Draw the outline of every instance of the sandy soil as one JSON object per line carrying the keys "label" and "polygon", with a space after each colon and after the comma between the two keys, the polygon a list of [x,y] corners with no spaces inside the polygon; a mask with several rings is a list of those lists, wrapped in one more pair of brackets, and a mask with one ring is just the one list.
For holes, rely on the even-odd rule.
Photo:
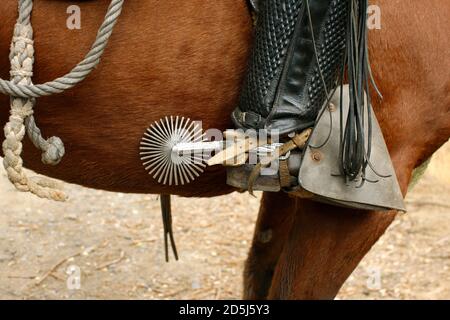
{"label": "sandy soil", "polygon": [[[249,247],[259,201],[247,195],[237,194],[211,199],[190,199],[175,198],[173,205],[175,233],[182,261],[165,263],[164,258],[159,204],[155,196],[130,195],[92,190],[73,185],[65,185],[71,199],[66,203],[54,203],[15,191],[1,169],[0,174],[0,299],[27,299],[59,298],[118,299],[180,299],[238,299],[242,293],[241,278],[243,264]],[[450,143],[435,156],[425,176],[407,197],[408,213],[398,218],[350,277],[339,294],[338,299],[390,299],[394,298],[425,299],[450,299]]]}

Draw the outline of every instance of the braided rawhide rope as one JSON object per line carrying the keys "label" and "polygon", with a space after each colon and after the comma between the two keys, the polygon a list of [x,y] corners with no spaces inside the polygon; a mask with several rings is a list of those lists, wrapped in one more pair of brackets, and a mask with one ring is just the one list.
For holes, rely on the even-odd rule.
{"label": "braided rawhide rope", "polygon": [[90,72],[98,65],[120,14],[124,0],[112,0],[107,12],[105,19],[99,30],[95,41],[85,58],[74,69],[64,76],[53,81],[42,84],[34,85],[31,79],[33,74],[34,52],[33,30],[31,23],[31,16],[33,5],[33,0],[19,0],[19,16],[15,27],[10,51],[11,81],[0,79],[0,92],[7,95],[11,96],[11,103],[10,118],[4,129],[5,135],[5,140],[2,145],[4,154],[4,166],[11,182],[21,191],[29,191],[41,197],[61,201],[67,198],[54,182],[46,179],[32,179],[27,177],[23,170],[23,162],[21,158],[22,148],[22,141],[26,132],[35,146],[42,151],[42,163],[54,165],[59,163],[65,152],[61,138],[55,137],[44,139],[33,118],[33,109],[37,97],[60,93],[73,87],[85,79]]}

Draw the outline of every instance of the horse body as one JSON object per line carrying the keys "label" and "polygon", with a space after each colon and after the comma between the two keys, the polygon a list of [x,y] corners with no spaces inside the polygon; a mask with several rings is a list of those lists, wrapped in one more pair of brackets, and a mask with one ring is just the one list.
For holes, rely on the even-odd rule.
{"label": "horse body", "polygon": [[[115,191],[149,193],[168,193],[186,196],[213,196],[233,191],[225,183],[225,169],[211,168],[192,184],[181,187],[163,187],[145,174],[138,156],[139,139],[149,124],[167,115],[180,115],[203,121],[203,128],[227,129],[231,127],[229,116],[236,103],[251,41],[251,20],[245,2],[241,0],[208,1],[196,0],[187,1],[128,1],[100,65],[81,85],[63,94],[37,99],[36,118],[45,135],[59,135],[66,144],[66,156],[57,167],[48,167],[41,164],[38,152],[27,142],[24,147],[24,164],[40,173],[90,187]],[[450,83],[449,40],[445,32],[449,27],[450,4],[437,0],[425,1],[378,0],[382,15],[382,30],[370,31],[370,47],[374,76],[384,96],[383,102],[374,100],[374,109],[386,139],[402,190],[405,195],[412,171],[450,137]],[[284,194],[264,194],[244,279],[246,298],[332,298],[362,258],[394,219],[395,213],[367,212],[338,208],[301,199],[290,199]],[[87,51],[106,10],[106,3],[98,1],[80,2],[82,10],[82,29],[74,32],[66,28],[66,1],[36,1],[33,19],[36,42],[35,83],[42,83],[65,73],[80,60]],[[0,3],[0,76],[7,78],[9,69],[8,50],[16,13],[16,0],[7,0]],[[0,102],[5,109],[0,115],[0,126],[6,122],[8,97],[1,97]],[[260,235],[270,230],[270,241]]]}
{"label": "horse body", "polygon": [[[27,167],[43,174],[90,187],[115,191],[143,193],[168,193],[186,196],[213,196],[233,191],[224,184],[225,170],[219,167],[210,169],[192,184],[182,187],[163,187],[146,174],[139,158],[139,142],[146,128],[155,121],[169,115],[179,115],[203,121],[203,128],[216,128],[222,130],[232,128],[230,114],[236,103],[241,79],[245,69],[252,29],[251,18],[244,0],[228,0],[219,2],[196,0],[187,2],[150,0],[152,1],[130,1],[126,3],[109,45],[98,68],[84,83],[64,94],[38,99],[35,111],[37,121],[45,136],[58,135],[64,140],[67,154],[58,166],[50,167],[41,164],[37,150],[27,141],[24,147],[24,162]],[[107,1],[80,2],[82,22],[80,30],[69,30],[66,25],[68,1],[35,1],[33,16],[36,56],[34,83],[39,83],[51,80],[66,73],[84,57],[93,41],[107,8]],[[8,51],[17,12],[17,0],[1,1],[0,50],[1,54],[0,73],[3,79],[9,78]],[[8,97],[0,96],[0,103],[5,107],[0,117],[2,127],[7,119]]]}

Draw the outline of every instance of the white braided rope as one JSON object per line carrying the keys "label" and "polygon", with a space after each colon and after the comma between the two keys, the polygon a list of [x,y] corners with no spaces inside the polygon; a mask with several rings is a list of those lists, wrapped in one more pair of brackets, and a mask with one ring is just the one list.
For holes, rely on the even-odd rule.
{"label": "white braided rope", "polygon": [[[105,17],[105,19],[98,31],[96,39],[89,52],[81,62],[67,74],[50,82],[36,85],[32,84],[18,84],[11,81],[0,79],[0,92],[7,95],[11,96],[27,98],[35,98],[60,93],[73,87],[85,79],[90,72],[99,64],[101,57],[106,47],[115,25],[120,15],[123,6],[124,0],[112,0]],[[18,23],[23,24],[29,22],[32,8],[33,0],[19,0],[20,3],[21,17],[19,17]]]}
{"label": "white braided rope", "polygon": [[54,81],[41,85],[34,86],[31,80],[33,73],[34,53],[33,30],[31,24],[31,14],[33,6],[33,0],[19,0],[19,17],[15,26],[10,52],[11,72],[11,81],[0,80],[0,92],[5,93],[11,96],[11,108],[9,120],[4,129],[5,139],[2,145],[4,156],[4,165],[9,179],[19,190],[31,192],[41,197],[64,202],[66,196],[55,182],[45,178],[28,178],[24,172],[21,155],[22,151],[22,141],[26,131],[34,145],[43,151],[42,162],[54,165],[59,163],[65,151],[62,141],[57,137],[52,137],[47,140],[43,138],[40,130],[36,125],[33,115],[33,108],[35,104],[35,98],[44,95],[61,92],[72,87],[83,80],[98,64],[121,10],[124,0],[113,0],[109,8],[104,22],[100,28],[95,42],[85,59],[81,62],[67,75]]}

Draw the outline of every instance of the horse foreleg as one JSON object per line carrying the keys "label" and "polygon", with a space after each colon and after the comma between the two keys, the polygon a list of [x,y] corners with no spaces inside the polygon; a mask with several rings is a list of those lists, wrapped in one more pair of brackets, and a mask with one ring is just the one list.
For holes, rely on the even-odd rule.
{"label": "horse foreleg", "polygon": [[252,243],[248,258],[245,265],[244,276],[244,299],[266,299],[272,280],[273,272],[282,250],[284,244],[288,236],[295,210],[296,201],[283,193],[264,193],[261,203],[260,209]]}
{"label": "horse foreleg", "polygon": [[296,212],[293,216],[290,232],[277,263],[268,297],[272,299],[330,299],[334,298],[345,281],[372,246],[376,242],[393,220],[396,212],[368,212],[339,208],[304,200],[298,200]]}

